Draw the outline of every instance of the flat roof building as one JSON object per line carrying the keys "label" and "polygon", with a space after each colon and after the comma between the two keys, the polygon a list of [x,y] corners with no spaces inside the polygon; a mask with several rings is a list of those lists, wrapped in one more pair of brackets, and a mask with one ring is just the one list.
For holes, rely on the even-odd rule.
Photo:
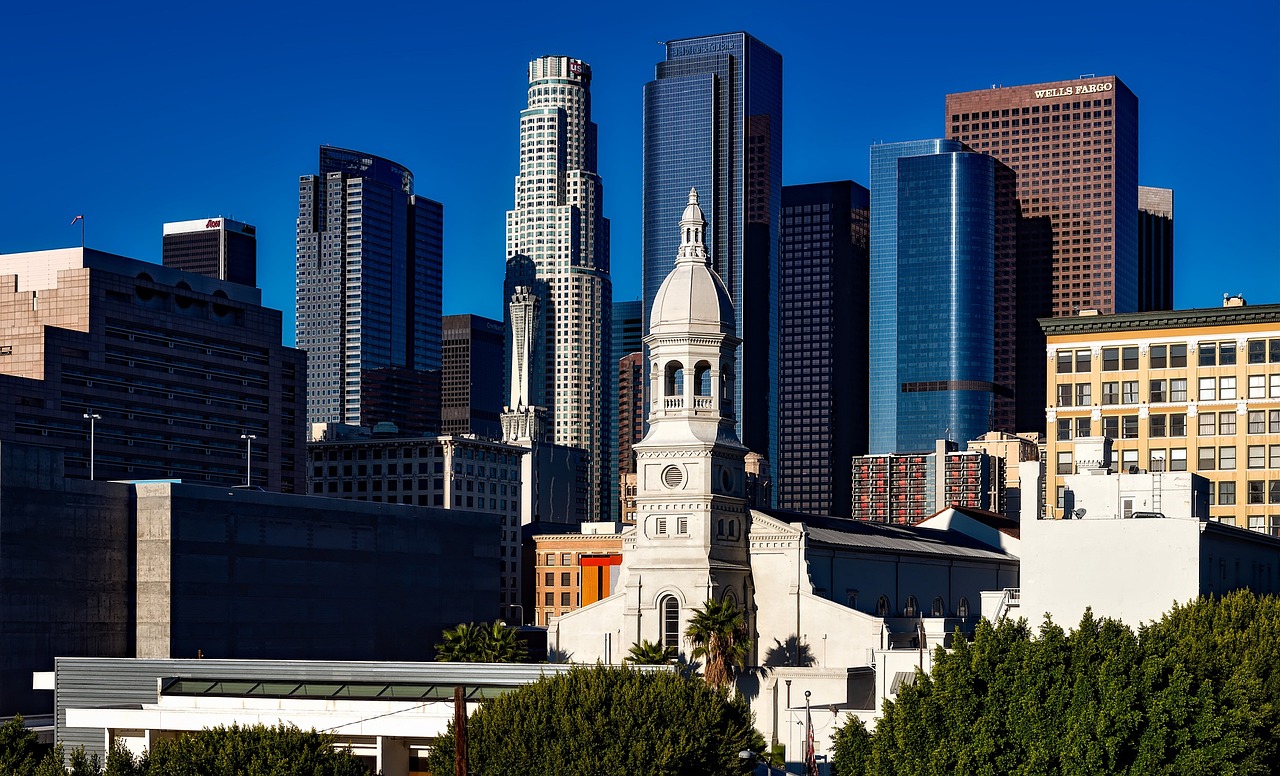
{"label": "flat roof building", "polygon": [[256,261],[257,255],[256,230],[254,226],[220,216],[163,224],[162,264],[167,267],[250,286],[256,286]]}
{"label": "flat roof building", "polygon": [[0,403],[0,439],[61,447],[65,451],[68,476],[101,479],[176,479],[222,485],[250,484],[274,491],[299,492],[304,488],[306,354],[282,345],[282,313],[262,306],[259,289],[85,248],[0,255],[0,388],[10,400]]}

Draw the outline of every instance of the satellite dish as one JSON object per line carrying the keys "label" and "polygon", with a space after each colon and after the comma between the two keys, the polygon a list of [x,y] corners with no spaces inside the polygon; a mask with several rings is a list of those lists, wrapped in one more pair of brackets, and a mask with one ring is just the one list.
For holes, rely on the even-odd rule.
{"label": "satellite dish", "polygon": [[1075,510],[1076,519],[1082,519],[1086,513],[1086,509],[1082,507]]}

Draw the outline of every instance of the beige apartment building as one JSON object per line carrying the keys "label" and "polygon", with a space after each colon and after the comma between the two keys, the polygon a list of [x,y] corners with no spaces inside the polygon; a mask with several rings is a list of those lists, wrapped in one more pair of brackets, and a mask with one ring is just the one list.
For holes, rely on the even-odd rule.
{"label": "beige apartment building", "polygon": [[1070,505],[1063,477],[1081,469],[1076,440],[1106,436],[1112,440],[1111,469],[1121,471],[1192,471],[1210,480],[1210,514],[1214,519],[1280,536],[1280,305],[1246,306],[1241,299],[1226,299],[1222,308],[1041,319],[1046,336],[1048,373],[1046,466],[1048,517],[1060,517]]}

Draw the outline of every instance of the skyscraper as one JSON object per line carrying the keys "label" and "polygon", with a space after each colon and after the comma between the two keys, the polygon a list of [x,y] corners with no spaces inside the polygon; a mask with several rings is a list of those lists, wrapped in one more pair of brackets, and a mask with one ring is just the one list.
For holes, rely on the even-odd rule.
{"label": "skyscraper", "polygon": [[1138,191],[1139,223],[1138,243],[1139,257],[1138,277],[1139,283],[1139,311],[1173,310],[1173,262],[1173,219],[1174,193],[1172,189],[1140,186]]}
{"label": "skyscraper", "polygon": [[1070,315],[1087,307],[1107,314],[1139,310],[1138,223],[1138,99],[1116,76],[1088,77],[1072,80],[946,95],[947,137],[967,143],[975,151],[993,156],[1017,172],[1017,190],[1023,217],[1047,219],[1051,228],[1052,315]]}
{"label": "skyscraper", "polygon": [[[872,408],[873,454],[929,450],[938,438],[967,441],[993,430],[1011,431],[1015,421],[1017,329],[1017,212],[1012,171],[988,156],[955,149],[923,154],[911,152],[947,145],[947,140],[873,146],[873,278],[893,275],[895,288],[886,299],[873,294],[871,341],[885,362],[872,361],[874,396],[892,405],[892,425]],[[878,185],[894,189],[897,203],[888,213],[875,213]],[[893,252],[874,250],[889,243],[882,230],[893,230]],[[897,173],[890,182],[885,159],[893,160]],[[892,351],[882,346],[886,341],[894,342]],[[892,269],[875,262],[893,263]]]}
{"label": "skyscraper", "polygon": [[775,467],[778,508],[814,514],[849,516],[852,457],[867,452],[867,391],[869,191],[851,180],[782,187],[780,408],[779,459]]}
{"label": "skyscraper", "polygon": [[256,231],[255,226],[220,217],[168,223],[163,224],[162,251],[163,266],[250,286],[256,286]]}
{"label": "skyscraper", "polygon": [[777,463],[777,430],[779,231],[782,171],[782,60],[779,54],[747,33],[736,32],[667,42],[666,60],[657,64],[656,78],[645,86],[643,265],[643,295],[647,321],[651,322],[653,300],[670,268],[670,256],[678,250],[680,236],[669,227],[680,218],[691,186],[697,188],[709,223],[707,245],[716,271],[730,291],[742,343],[737,356],[740,378],[735,385],[736,430],[743,445]]}
{"label": "skyscraper", "polygon": [[297,346],[308,353],[307,413],[309,422],[334,422],[370,426],[380,422],[394,422],[404,434],[433,433],[439,430],[443,205],[414,194],[412,172],[397,163],[362,152],[322,146],[319,155],[319,174],[300,177],[297,231]]}
{"label": "skyscraper", "polygon": [[542,56],[529,64],[528,107],[521,111],[520,165],[515,184],[515,205],[507,214],[508,300],[517,286],[540,298],[539,333],[528,396],[531,403],[547,408],[554,444],[584,449],[589,462],[590,491],[588,514],[594,520],[610,514],[612,489],[609,483],[612,418],[607,409],[612,405],[614,363],[610,340],[612,291],[609,269],[609,222],[603,215],[603,186],[597,171],[597,127],[591,119],[590,65],[567,56]]}
{"label": "skyscraper", "polygon": [[504,340],[502,322],[475,315],[463,314],[443,317],[443,361],[441,395],[441,422],[443,434],[475,434],[488,439],[501,439],[501,412],[504,402],[502,377]]}
{"label": "skyscraper", "polygon": [[[634,459],[629,446],[642,437],[644,413],[643,396],[644,387],[643,372],[643,300],[614,301],[613,308],[613,330],[612,334],[613,362],[617,371],[617,389],[612,398],[610,413],[615,419],[615,434],[611,437],[610,464],[610,486],[612,490],[612,521],[622,520],[620,490],[625,487],[621,475],[634,471]],[[637,379],[633,371],[638,367],[642,375]],[[626,360],[633,354],[642,354],[637,358]],[[639,417],[634,417],[638,407]]]}

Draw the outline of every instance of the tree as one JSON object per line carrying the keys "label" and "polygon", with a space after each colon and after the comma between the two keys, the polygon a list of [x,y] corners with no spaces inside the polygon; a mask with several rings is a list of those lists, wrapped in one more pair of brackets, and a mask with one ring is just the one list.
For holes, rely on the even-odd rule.
{"label": "tree", "polygon": [[676,648],[645,640],[643,640],[630,646],[625,662],[634,665],[662,665],[669,664],[677,658]]}
{"label": "tree", "polygon": [[22,716],[18,715],[0,726],[0,773],[9,774],[20,774],[32,772],[50,748],[40,744],[36,734],[25,727]]}
{"label": "tree", "polygon": [[[671,671],[597,665],[573,668],[567,673],[547,678],[487,701],[471,715],[467,723],[469,774],[526,774],[533,776],[589,773],[604,776],[621,776],[640,773],[667,776],[690,774],[748,774],[751,765],[737,755],[743,750],[761,751],[764,745],[745,700]],[[427,770],[437,776],[453,776],[455,743],[452,727],[436,744],[428,758]]]}
{"label": "tree", "polygon": [[491,624],[462,623],[442,633],[443,642],[436,645],[436,660],[443,662],[523,662],[527,660],[528,654],[525,643],[517,638],[515,629],[498,620]]}
{"label": "tree", "polygon": [[726,599],[708,600],[701,609],[694,612],[685,634],[694,646],[691,655],[694,659],[704,659],[704,677],[711,686],[719,688],[727,687],[732,681],[734,674],[745,669],[750,650],[745,614],[737,605]]}
{"label": "tree", "polygon": [[158,740],[144,757],[136,773],[140,776],[237,776],[241,774],[268,774],[279,776],[368,776],[368,771],[362,762],[348,751],[333,748],[333,738],[313,731],[303,731],[295,726],[281,724],[276,726],[216,727],[171,739]]}
{"label": "tree", "polygon": [[1280,759],[1280,606],[1280,599],[1239,590],[1220,598],[1201,598],[1134,632],[1122,623],[1085,614],[1070,634],[1047,619],[1034,639],[1024,622],[980,623],[971,642],[957,638],[953,652],[936,651],[932,672],[902,689],[894,702],[886,701],[882,719],[868,738],[855,718],[837,731],[834,763],[837,774],[1001,773],[1267,774]]}

